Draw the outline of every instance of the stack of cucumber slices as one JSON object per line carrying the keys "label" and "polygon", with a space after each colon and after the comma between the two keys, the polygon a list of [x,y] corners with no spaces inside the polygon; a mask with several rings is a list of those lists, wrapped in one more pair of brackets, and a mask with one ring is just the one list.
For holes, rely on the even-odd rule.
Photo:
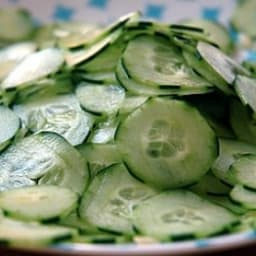
{"label": "stack of cucumber slices", "polygon": [[187,21],[182,24],[167,24],[143,20],[137,12],[122,17],[107,27],[74,23],[59,23],[34,28],[29,13],[19,9],[11,11],[12,16],[0,11],[0,21],[16,25],[9,29],[0,27],[0,115],[0,242],[13,246],[44,246],[62,241],[85,243],[133,243],[147,241],[156,243],[201,238],[256,228],[256,80],[248,69],[242,66],[230,57],[232,42],[226,30],[214,22]]}

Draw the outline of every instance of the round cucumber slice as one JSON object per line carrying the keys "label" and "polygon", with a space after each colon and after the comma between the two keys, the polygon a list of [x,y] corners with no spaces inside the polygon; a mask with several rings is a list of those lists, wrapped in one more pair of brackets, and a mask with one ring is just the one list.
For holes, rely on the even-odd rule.
{"label": "round cucumber slice", "polygon": [[236,215],[226,209],[216,205],[198,196],[191,192],[184,190],[175,190],[173,191],[169,191],[163,192],[144,201],[134,209],[134,215],[133,222],[137,230],[144,235],[155,237],[161,240],[178,239],[189,237],[195,237],[197,238],[204,237],[215,234],[224,230],[229,226],[230,226],[237,221]]}
{"label": "round cucumber slice", "polygon": [[120,125],[116,135],[116,142],[125,162],[133,174],[147,183],[159,188],[166,189],[181,187],[191,184],[197,181],[206,173],[217,156],[218,148],[217,140],[213,131],[196,109],[182,101],[176,100],[167,100],[159,98],[154,98],[145,103],[126,118]]}
{"label": "round cucumber slice", "polygon": [[83,82],[76,88],[76,94],[79,101],[82,106],[88,111],[93,113],[104,114],[109,114],[117,112],[121,106],[125,98],[125,92],[123,88],[119,86],[115,85],[100,85]]}
{"label": "round cucumber slice", "polygon": [[66,188],[62,188],[57,186],[43,185],[45,186],[33,186],[5,191],[0,194],[0,206],[8,215],[19,219],[40,221],[44,221],[62,217],[67,216],[70,212],[74,210],[77,205],[77,201],[78,197],[76,193]]}
{"label": "round cucumber slice", "polygon": [[158,86],[170,88],[177,88],[177,86],[185,89],[202,88],[212,86],[205,79],[197,75],[185,62],[179,48],[174,45],[172,45],[170,41],[162,37],[145,35],[141,35],[130,41],[127,46],[123,54],[123,61],[128,73],[134,80],[150,86]]}
{"label": "round cucumber slice", "polygon": [[10,73],[2,83],[2,89],[9,89],[28,84],[47,76],[58,71],[62,64],[63,64],[64,60],[61,50],[54,48],[49,48],[31,54],[21,61]]}

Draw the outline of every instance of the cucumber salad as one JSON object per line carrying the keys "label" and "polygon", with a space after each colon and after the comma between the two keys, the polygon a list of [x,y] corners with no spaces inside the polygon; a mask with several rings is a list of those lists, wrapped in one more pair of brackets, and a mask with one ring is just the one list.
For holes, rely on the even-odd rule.
{"label": "cucumber salad", "polygon": [[[0,242],[10,246],[46,246],[60,242],[85,243],[160,243],[203,238],[242,231],[256,228],[256,63],[239,63],[233,58],[236,47],[225,27],[215,22],[200,20],[187,20],[177,24],[168,24],[146,20],[137,12],[127,14],[105,27],[90,24],[63,22],[36,27],[30,14],[22,9],[0,10],[0,34]],[[239,31],[243,25],[240,16],[256,1],[243,1],[234,14],[233,23]],[[247,27],[249,35],[254,32]]]}

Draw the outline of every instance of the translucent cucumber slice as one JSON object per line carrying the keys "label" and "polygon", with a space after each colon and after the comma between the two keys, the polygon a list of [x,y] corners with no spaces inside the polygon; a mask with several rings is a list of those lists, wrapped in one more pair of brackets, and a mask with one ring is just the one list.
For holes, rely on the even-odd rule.
{"label": "translucent cucumber slice", "polygon": [[32,186],[23,188],[19,188],[10,190],[0,193],[0,207],[10,216],[20,219],[31,221],[46,221],[57,218],[61,218],[66,216],[76,208],[78,198],[77,194],[66,188],[62,188],[57,186],[43,185],[45,186]]}
{"label": "translucent cucumber slice", "polygon": [[112,114],[118,111],[122,104],[125,98],[125,93],[124,89],[120,86],[116,85],[100,85],[83,82],[76,88],[76,95],[79,101],[83,108],[90,112],[98,114]]}
{"label": "translucent cucumber slice", "polygon": [[56,185],[69,188],[77,193],[81,194],[85,188],[89,178],[89,174],[83,159],[79,152],[74,148],[64,139],[55,133],[46,132],[42,132],[37,134],[27,137],[13,144],[0,155],[0,167],[2,171],[0,178],[6,171],[8,175],[5,183],[0,185],[3,187],[12,188],[31,185],[35,184],[35,181],[41,184],[45,184]]}
{"label": "translucent cucumber slice", "polygon": [[246,188],[241,185],[236,185],[232,190],[230,193],[230,197],[236,202],[240,204],[247,209],[250,209],[255,210],[256,208],[256,191],[252,190]]}
{"label": "translucent cucumber slice", "polygon": [[244,68],[239,64],[235,62],[236,61],[232,59],[217,48],[207,43],[203,42],[199,42],[197,46],[197,49],[199,53],[206,62],[214,69],[216,73],[220,76],[229,84],[233,84],[237,74],[247,75],[251,74]]}
{"label": "translucent cucumber slice", "polygon": [[238,96],[242,102],[245,106],[248,105],[254,113],[255,111],[256,113],[256,79],[249,77],[241,76],[237,76],[235,82],[235,89]]}
{"label": "translucent cucumber slice", "polygon": [[219,155],[217,159],[215,161],[212,166],[212,170],[215,176],[222,180],[223,181],[229,184],[234,185],[234,183],[228,174],[229,169],[235,161],[243,155],[252,154],[256,153],[256,148],[254,145],[243,142],[238,140],[220,139],[219,142]]}
{"label": "translucent cucumber slice", "polygon": [[163,240],[189,238],[193,237],[197,238],[204,237],[215,234],[222,231],[231,226],[237,221],[236,215],[226,209],[212,203],[198,196],[191,192],[184,190],[176,190],[172,191],[163,192],[144,201],[134,208],[134,214],[133,223],[138,231],[144,235],[151,236]]}
{"label": "translucent cucumber slice", "polygon": [[0,151],[4,149],[11,141],[11,139],[13,139],[21,126],[21,123],[19,118],[12,110],[7,107],[0,105],[0,124],[1,128],[0,137]]}
{"label": "translucent cucumber slice", "polygon": [[175,88],[179,87],[184,89],[203,88],[212,86],[206,80],[199,76],[188,66],[186,64],[179,48],[171,44],[171,42],[165,38],[157,36],[142,35],[135,38],[129,42],[123,54],[123,61],[128,73],[134,80],[150,86],[157,86],[170,88],[174,87]]}
{"label": "translucent cucumber slice", "polygon": [[125,162],[132,173],[145,182],[159,188],[168,189],[189,185],[197,181],[206,173],[217,156],[218,146],[215,134],[208,124],[196,109],[182,101],[154,98],[148,101],[129,115],[120,125],[116,134],[116,142]]}
{"label": "translucent cucumber slice", "polygon": [[233,48],[233,43],[227,30],[222,24],[214,21],[202,19],[193,19],[189,20],[186,20],[181,23],[196,28],[201,28],[207,36],[209,40],[215,43],[225,52],[229,53]]}
{"label": "translucent cucumber slice", "polygon": [[33,53],[28,56],[16,66],[14,70],[8,75],[1,85],[3,89],[8,89],[15,88],[19,86],[24,86],[58,71],[62,64],[63,64],[64,60],[62,53],[59,49],[55,48],[49,48]]}
{"label": "translucent cucumber slice", "polygon": [[93,124],[93,119],[91,115],[85,112],[81,109],[78,101],[74,94],[54,95],[43,95],[39,92],[34,97],[27,100],[20,104],[14,106],[14,110],[21,118],[25,124],[28,129],[32,132],[47,131],[55,132],[59,134],[69,141],[73,145],[78,145],[82,143],[88,135],[91,128]]}
{"label": "translucent cucumber slice", "polygon": [[132,177],[127,170],[122,164],[115,164],[96,175],[82,199],[79,211],[81,218],[87,221],[95,226],[104,230],[130,235],[134,233],[131,220],[133,217],[133,207],[148,197],[157,194],[155,190]]}

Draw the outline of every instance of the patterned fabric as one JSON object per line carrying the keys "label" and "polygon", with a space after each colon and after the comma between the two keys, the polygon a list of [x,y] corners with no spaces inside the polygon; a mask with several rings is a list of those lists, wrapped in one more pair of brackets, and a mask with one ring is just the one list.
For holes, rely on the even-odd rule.
{"label": "patterned fabric", "polygon": [[39,22],[44,22],[56,20],[84,20],[88,22],[105,24],[125,13],[139,9],[146,18],[160,20],[168,22],[176,22],[185,18],[201,17],[212,20],[216,20],[227,23],[235,4],[235,0],[171,0],[131,0],[127,1],[115,0],[76,0],[72,1],[68,0],[47,0],[43,1],[27,0],[0,0],[0,7],[11,6],[22,6],[30,10]]}

